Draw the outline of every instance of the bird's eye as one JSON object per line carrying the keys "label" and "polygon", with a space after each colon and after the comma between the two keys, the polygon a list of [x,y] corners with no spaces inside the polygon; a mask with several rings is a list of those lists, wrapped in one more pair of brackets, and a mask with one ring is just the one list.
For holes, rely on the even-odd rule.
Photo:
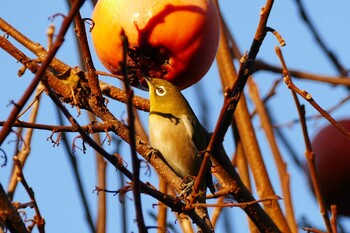
{"label": "bird's eye", "polygon": [[158,86],[156,89],[156,94],[159,96],[164,96],[166,94],[166,90],[165,90],[164,86]]}

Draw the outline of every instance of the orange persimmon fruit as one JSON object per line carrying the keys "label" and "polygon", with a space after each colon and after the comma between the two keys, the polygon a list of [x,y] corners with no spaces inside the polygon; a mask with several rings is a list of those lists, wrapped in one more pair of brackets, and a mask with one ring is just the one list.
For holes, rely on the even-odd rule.
{"label": "orange persimmon fruit", "polygon": [[92,31],[92,38],[95,50],[101,62],[111,73],[118,74],[122,57],[123,47],[121,37],[122,29],[128,38],[129,46],[126,60],[130,78],[139,79],[144,75],[152,77],[163,78],[175,84],[181,89],[187,88],[200,80],[208,71],[215,57],[219,39],[219,19],[216,7],[212,0],[99,0],[95,7],[92,17],[94,24]]}

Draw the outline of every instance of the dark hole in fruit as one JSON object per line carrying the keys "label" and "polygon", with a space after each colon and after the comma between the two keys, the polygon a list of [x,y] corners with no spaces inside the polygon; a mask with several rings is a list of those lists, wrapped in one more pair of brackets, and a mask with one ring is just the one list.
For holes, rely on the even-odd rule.
{"label": "dark hole in fruit", "polygon": [[143,88],[147,88],[147,84],[144,82],[142,82],[144,76],[162,78],[168,73],[168,66],[169,54],[166,49],[158,47],[156,48],[140,48],[129,48],[128,53],[127,63],[129,80],[131,85]]}

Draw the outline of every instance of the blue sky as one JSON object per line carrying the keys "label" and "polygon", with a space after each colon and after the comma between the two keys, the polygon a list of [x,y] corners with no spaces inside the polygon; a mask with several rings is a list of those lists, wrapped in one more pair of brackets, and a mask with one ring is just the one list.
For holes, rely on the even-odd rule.
{"label": "blue sky", "polygon": [[[72,173],[62,146],[54,147],[47,139],[52,133],[45,131],[36,131],[33,138],[32,151],[24,169],[28,182],[34,190],[42,213],[46,220],[46,232],[88,232]],[[337,75],[337,72],[317,45],[299,16],[294,1],[275,1],[268,25],[274,28],[283,36],[287,44],[282,50],[289,68],[325,75]],[[330,48],[338,57],[345,67],[349,67],[350,46],[348,42],[350,17],[348,11],[350,4],[347,0],[337,1],[304,1],[306,9],[320,34]],[[48,17],[57,13],[68,13],[65,1],[50,1],[38,0],[34,2],[14,0],[1,3],[0,16],[32,40],[45,46],[47,42],[45,33],[50,23]],[[257,26],[260,9],[265,1],[220,1],[222,12],[242,52],[248,50]],[[17,77],[17,71],[22,66],[6,53],[0,49],[0,72],[3,85],[0,85],[0,120],[6,120],[11,109],[8,105],[10,100],[18,101],[33,77],[28,71],[22,78]],[[304,174],[292,161],[285,149],[281,146],[281,150],[291,175],[292,192],[296,216],[299,223],[304,216],[315,227],[324,227],[315,201],[308,187]],[[221,105],[221,89],[215,62],[212,68],[197,86],[186,89],[184,93],[201,120],[203,117],[197,95],[198,91],[212,94],[201,97],[209,104],[208,121],[208,129],[213,130]],[[308,81],[294,80],[299,87],[308,91],[323,108],[327,109],[333,106],[349,94],[344,88]],[[276,94],[267,104],[276,117],[276,124],[284,124],[297,118],[297,113],[289,91],[282,82],[276,90]],[[96,194],[92,192],[95,186],[95,158],[90,148],[85,155],[79,151],[75,153],[88,200],[94,217],[96,208]],[[258,119],[253,120],[260,146],[277,194],[281,194],[273,159]],[[75,47],[72,30],[69,31],[63,45],[56,56],[72,66],[78,66],[79,62]],[[120,204],[117,197],[108,194],[108,232],[118,232],[120,228]],[[47,96],[43,94],[42,103],[39,111],[38,122],[45,124],[58,124],[55,109]],[[282,129],[302,160],[304,148],[300,126],[295,124]],[[7,186],[12,164],[11,156],[14,150],[15,135],[11,134],[1,148],[7,152],[9,160],[8,165],[0,168],[0,181],[2,185]],[[273,46],[279,45],[272,35],[268,35],[257,57],[269,63],[279,65]],[[269,91],[273,82],[282,76],[266,72],[258,72],[254,77],[263,96]],[[233,229],[240,232],[248,232],[244,214],[240,209],[229,209],[233,224]],[[107,166],[108,189],[117,189],[121,186],[118,180],[119,176],[112,166]],[[321,119],[308,121],[309,132],[312,137],[326,121]],[[349,117],[348,102],[332,114],[337,119]],[[110,102],[111,109],[115,109],[117,118],[125,118],[125,106]],[[20,184],[15,196],[15,201],[24,202],[29,200]],[[154,225],[154,221],[149,216],[148,211],[155,212],[150,203],[144,211],[147,224]],[[90,17],[92,10],[91,4],[87,2],[82,9],[82,17]],[[228,154],[233,154],[234,150],[229,135],[224,141]],[[145,175],[142,180],[156,183],[154,170],[151,177]],[[129,157],[129,148],[125,145],[121,145],[121,154]],[[127,200],[128,213],[133,219],[133,203]],[[312,115],[317,112],[305,102],[307,115]],[[98,70],[105,70],[98,60],[94,54],[94,62]],[[350,219],[341,219],[342,222],[350,232]],[[136,226],[132,221],[128,227],[129,232],[136,231]],[[147,113],[140,113],[144,124],[147,125]],[[119,85],[118,81],[103,77],[104,81]],[[78,118],[81,123],[87,122],[87,117],[83,114]],[[156,203],[154,199],[143,197],[143,202]],[[58,18],[54,20],[57,31],[62,20]],[[135,91],[139,95],[147,97],[147,92]],[[116,148],[112,145],[105,148],[111,152]],[[77,134],[71,134],[69,140],[70,143]],[[22,121],[28,119],[28,113],[22,117]],[[76,110],[71,109],[72,115],[77,116]],[[26,52],[27,55],[34,58],[33,54]],[[252,103],[248,101],[249,107],[253,109]],[[28,217],[33,212],[28,209]]]}

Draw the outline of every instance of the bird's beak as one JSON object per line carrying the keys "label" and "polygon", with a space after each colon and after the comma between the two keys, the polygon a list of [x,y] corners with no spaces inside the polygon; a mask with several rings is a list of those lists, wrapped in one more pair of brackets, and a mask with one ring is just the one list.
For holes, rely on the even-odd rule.
{"label": "bird's beak", "polygon": [[149,77],[144,76],[138,79],[138,85],[137,83],[136,87],[144,91],[149,91],[149,87],[151,82]]}
{"label": "bird's beak", "polygon": [[149,86],[153,86],[153,84],[150,78],[146,76],[143,77],[144,81],[146,81],[147,85],[148,85],[148,89],[151,87]]}

